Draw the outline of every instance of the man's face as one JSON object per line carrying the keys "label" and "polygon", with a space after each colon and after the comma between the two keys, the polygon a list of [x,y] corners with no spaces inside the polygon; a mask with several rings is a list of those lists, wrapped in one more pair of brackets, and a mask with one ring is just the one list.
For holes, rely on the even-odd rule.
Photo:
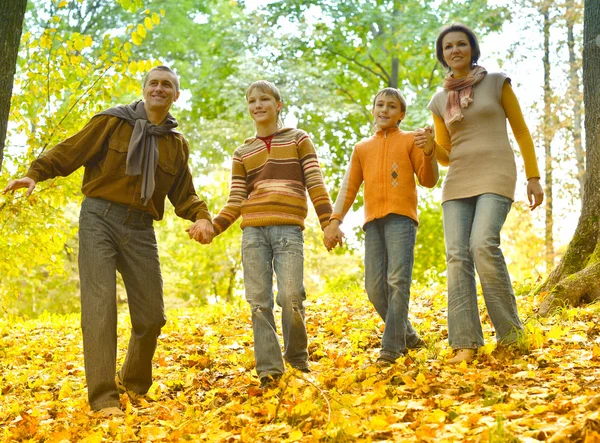
{"label": "man's face", "polygon": [[178,99],[180,92],[176,88],[176,79],[173,74],[167,71],[159,70],[149,72],[146,84],[143,90],[143,95],[147,108],[154,110],[161,110],[168,111],[173,103]]}

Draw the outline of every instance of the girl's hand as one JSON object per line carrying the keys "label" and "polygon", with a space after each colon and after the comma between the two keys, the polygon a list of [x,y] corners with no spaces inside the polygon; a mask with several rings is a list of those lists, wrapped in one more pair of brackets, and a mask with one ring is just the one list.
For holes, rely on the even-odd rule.
{"label": "girl's hand", "polygon": [[435,148],[435,143],[433,130],[429,125],[424,128],[415,130],[415,144],[418,148],[423,149],[425,155],[430,156],[433,152]]}
{"label": "girl's hand", "polygon": [[338,243],[340,247],[343,246],[343,240],[344,234],[339,227],[339,220],[332,220],[328,226],[324,230],[324,244],[328,251],[331,251]]}
{"label": "girl's hand", "polygon": [[539,182],[540,179],[537,177],[533,177],[528,180],[527,187],[527,194],[530,205],[530,210],[532,210],[539,206],[543,202],[544,196],[544,192],[542,187]]}

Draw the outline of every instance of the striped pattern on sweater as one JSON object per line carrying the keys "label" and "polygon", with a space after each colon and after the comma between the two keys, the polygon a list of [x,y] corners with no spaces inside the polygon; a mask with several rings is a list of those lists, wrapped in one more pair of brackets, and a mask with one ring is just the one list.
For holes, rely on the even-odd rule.
{"label": "striped pattern on sweater", "polygon": [[254,137],[247,140],[233,153],[231,186],[227,203],[214,219],[214,224],[217,234],[222,233],[242,215],[242,226],[298,225],[303,228],[308,209],[306,193],[307,190],[319,219],[322,230],[328,225],[332,210],[331,201],[325,185],[314,146],[306,132],[298,129],[285,128],[275,133],[269,150],[264,141]]}

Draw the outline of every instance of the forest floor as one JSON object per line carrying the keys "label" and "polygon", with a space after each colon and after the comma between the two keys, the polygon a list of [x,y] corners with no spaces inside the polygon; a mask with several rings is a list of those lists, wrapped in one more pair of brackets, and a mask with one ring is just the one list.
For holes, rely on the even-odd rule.
{"label": "forest floor", "polygon": [[[0,325],[0,438],[4,441],[53,442],[146,442],[150,441],[243,442],[344,442],[348,441],[499,442],[600,442],[600,305],[563,309],[548,318],[537,318],[533,309],[540,300],[526,294],[516,296],[526,328],[527,352],[501,355],[496,351],[487,312],[481,310],[487,344],[472,363],[450,366],[444,362],[452,355],[447,343],[445,288],[441,286],[413,290],[410,312],[413,323],[427,342],[429,347],[411,352],[394,365],[382,368],[376,364],[383,326],[361,288],[347,288],[306,301],[311,372],[307,374],[289,369],[276,387],[261,390],[254,369],[250,313],[245,301],[168,312],[168,321],[161,336],[155,357],[154,382],[146,399],[133,404],[126,395],[121,397],[125,418],[99,418],[87,406],[79,316],[49,316],[33,320],[6,319]],[[127,312],[120,313],[119,361],[123,360],[130,327]]]}

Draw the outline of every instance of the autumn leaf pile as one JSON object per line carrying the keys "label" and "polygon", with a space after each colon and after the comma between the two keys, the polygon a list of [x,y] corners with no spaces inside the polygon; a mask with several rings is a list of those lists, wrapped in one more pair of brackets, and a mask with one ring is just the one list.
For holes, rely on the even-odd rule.
{"label": "autumn leaf pile", "polygon": [[[253,367],[252,334],[249,309],[245,302],[168,312],[169,321],[163,331],[155,358],[155,381],[146,399],[134,404],[125,396],[121,397],[125,418],[102,419],[90,412],[86,399],[79,319],[75,316],[48,316],[35,320],[6,319],[0,326],[0,438],[4,441],[55,442],[138,442],[159,441],[238,442],[453,441],[489,442],[600,442],[600,305],[562,310],[549,318],[537,318],[531,308],[540,303],[534,296],[518,296],[520,310],[526,326],[525,352],[494,350],[492,332],[487,315],[483,313],[487,344],[472,363],[451,367],[444,363],[451,353],[446,341],[445,296],[443,286],[412,290],[411,319],[429,345],[386,368],[375,365],[383,325],[361,289],[349,288],[308,300],[307,305],[311,373],[303,374],[289,368],[277,387],[261,390]],[[119,360],[123,359],[130,327],[125,311],[120,316]]]}

